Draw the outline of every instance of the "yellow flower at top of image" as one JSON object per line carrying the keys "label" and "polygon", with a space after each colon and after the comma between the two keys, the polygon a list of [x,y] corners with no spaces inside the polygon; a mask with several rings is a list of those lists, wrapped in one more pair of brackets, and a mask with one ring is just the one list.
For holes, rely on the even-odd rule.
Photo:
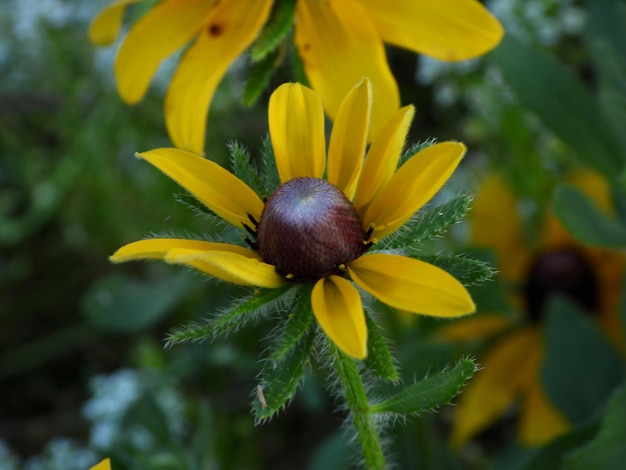
{"label": "yellow flower at top of image", "polygon": [[362,360],[367,354],[367,330],[360,292],[354,285],[392,307],[416,313],[442,317],[455,317],[474,312],[474,305],[468,291],[452,275],[428,263],[396,254],[369,252],[377,242],[397,230],[437,193],[458,166],[466,150],[460,142],[442,142],[419,151],[398,168],[400,156],[414,112],[412,105],[397,110],[383,127],[365,154],[372,107],[371,83],[365,78],[349,91],[339,108],[327,148],[324,127],[324,112],[319,96],[312,90],[298,83],[283,84],[273,92],[269,104],[269,129],[280,184],[265,202],[245,183],[211,160],[182,149],[164,148],[137,154],[178,183],[214,213],[252,237],[246,246],[187,239],[162,238],[146,239],[123,246],[110,258],[114,263],[151,259],[190,266],[214,277],[236,284],[276,289],[290,283],[307,283],[313,285],[311,299],[313,314],[324,333],[346,354]]}
{"label": "yellow flower at top of image", "polygon": [[[457,402],[451,438],[453,445],[461,446],[491,426],[516,402],[520,406],[517,434],[519,442],[526,445],[541,445],[567,431],[570,425],[565,417],[551,402],[542,386],[540,373],[545,355],[542,320],[545,307],[553,294],[564,295],[594,316],[605,335],[619,351],[625,349],[617,311],[621,281],[624,270],[624,257],[616,252],[584,246],[571,237],[552,213],[545,213],[537,244],[533,247],[526,240],[517,197],[501,178],[491,175],[482,184],[469,217],[473,245],[492,248],[497,255],[500,277],[512,290],[512,303],[521,314],[521,318],[492,313],[484,313],[444,326],[440,332],[443,338],[454,342],[495,338],[478,361],[483,367],[466,387]],[[607,212],[613,210],[609,187],[601,177],[595,173],[579,171],[572,174],[567,180],[583,191]]]}
{"label": "yellow flower at top of image", "polygon": [[[308,81],[320,96],[327,114],[333,119],[337,114],[342,98],[359,79],[366,76],[371,80],[376,100],[372,121],[371,138],[375,135],[383,124],[400,106],[399,90],[387,62],[384,42],[446,61],[460,61],[482,55],[497,45],[504,33],[500,24],[477,0],[397,0],[390,2],[375,0],[296,0],[293,37],[303,64]],[[141,100],[162,60],[188,45],[178,64],[165,98],[165,122],[174,146],[203,154],[207,113],[215,91],[233,61],[250,47],[269,18],[272,8],[284,7],[284,0],[162,0],[153,7],[131,27],[118,52],[114,69],[119,93],[124,101],[133,105]],[[99,45],[111,45],[119,35],[126,6],[142,0],[118,0],[103,10],[92,22],[89,33],[91,41]]]}

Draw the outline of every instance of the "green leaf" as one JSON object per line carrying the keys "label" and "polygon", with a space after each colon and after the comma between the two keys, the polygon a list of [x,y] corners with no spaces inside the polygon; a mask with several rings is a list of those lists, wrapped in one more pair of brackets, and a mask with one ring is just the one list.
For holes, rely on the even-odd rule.
{"label": "green leaf", "polygon": [[546,356],[541,373],[541,378],[548,396],[572,423],[580,423],[590,418],[606,400],[612,391],[623,379],[625,370],[623,364],[615,350],[610,346],[598,327],[589,316],[576,305],[562,298],[557,298],[548,304],[545,328]]}
{"label": "green leaf", "polygon": [[262,193],[264,190],[263,180],[258,169],[253,164],[249,153],[244,146],[235,141],[233,141],[228,143],[227,147],[231,156],[231,162],[234,174],[254,190],[258,194]]}
{"label": "green leaf", "polygon": [[189,281],[188,277],[183,275],[171,278],[161,279],[153,281],[140,281],[123,275],[115,274],[98,280],[89,288],[82,300],[82,310],[89,320],[94,324],[106,330],[127,333],[134,333],[142,330],[152,325],[164,317],[183,296]]}
{"label": "green leaf", "polygon": [[306,367],[309,362],[314,343],[315,329],[310,329],[308,333],[301,339],[289,353],[282,357],[280,362],[274,361],[270,358],[266,359],[261,374],[261,379],[256,391],[255,398],[252,405],[253,413],[258,421],[264,421],[271,418],[291,401],[302,381]]}
{"label": "green leaf", "polygon": [[[615,134],[620,142],[622,149],[626,149],[626,135],[623,131],[622,123],[626,121],[626,54],[620,56],[618,50],[619,46],[613,43],[608,42],[606,38],[600,36],[590,41],[589,48],[594,64],[598,71],[598,81],[597,85],[599,102]],[[626,29],[622,24],[622,31]]]}
{"label": "green leaf", "polygon": [[437,255],[423,255],[415,254],[414,257],[434,265],[446,271],[454,277],[465,286],[478,285],[490,280],[494,277],[496,271],[488,262],[471,258],[464,255],[443,256]]}
{"label": "green leaf", "polygon": [[533,470],[562,469],[563,460],[564,456],[568,455],[572,450],[576,449],[585,444],[592,438],[597,431],[597,424],[590,423],[583,426],[575,428],[570,432],[553,440],[538,451],[527,464],[523,466],[523,470]]}
{"label": "green leaf", "polygon": [[271,52],[262,59],[251,64],[248,73],[248,78],[243,93],[242,101],[245,105],[250,106],[255,104],[262,92],[267,88],[271,78],[277,67],[280,62],[281,54],[279,49]]}
{"label": "green leaf", "polygon": [[293,313],[289,313],[286,318],[282,321],[274,335],[276,339],[272,346],[270,354],[270,359],[276,362],[280,362],[295,346],[299,342],[311,325],[313,317],[312,315],[311,298],[312,285],[304,285],[299,288],[298,299],[294,302],[295,306]]}
{"label": "green leaf", "polygon": [[553,200],[554,212],[565,227],[576,239],[586,244],[607,248],[626,248],[626,224],[619,220],[610,217],[600,209],[583,193],[575,187],[567,185],[562,185],[556,189]]}
{"label": "green leaf", "polygon": [[514,90],[519,98],[530,110],[538,115],[546,126],[575,151],[585,163],[601,172],[609,179],[614,180],[623,168],[622,148],[600,107],[586,88],[571,71],[548,55],[523,44],[508,34],[491,56],[502,70],[507,81]]}
{"label": "green leaf", "polygon": [[343,429],[339,429],[321,442],[315,451],[307,467],[307,470],[326,470],[330,469],[337,470],[349,470],[352,468],[349,464],[351,456],[354,451]]}
{"label": "green leaf", "polygon": [[185,342],[194,341],[212,340],[217,336],[229,334],[238,330],[251,320],[269,311],[280,303],[289,301],[292,284],[279,288],[258,290],[250,296],[240,302],[232,308],[214,318],[202,323],[194,323],[174,329],[167,337],[166,347]]}
{"label": "green leaf", "polygon": [[[592,43],[599,39],[605,41],[617,50],[618,56],[622,61],[626,61],[626,27],[626,8],[622,0],[590,0],[588,3],[586,34],[588,42]],[[594,62],[601,58],[602,57],[593,57]]]}
{"label": "green leaf", "polygon": [[198,458],[196,468],[210,468],[208,462],[215,462],[217,458],[216,455],[216,442],[219,435],[219,428],[216,426],[214,414],[208,401],[200,401],[194,408],[194,414],[196,423],[195,430],[190,436],[189,445],[190,449]]}
{"label": "green leaf", "polygon": [[262,145],[262,155],[264,167],[264,190],[261,196],[265,198],[269,197],[281,183],[277,168],[272,145],[271,139],[268,134],[263,140]]}
{"label": "green leaf", "polygon": [[291,28],[295,11],[296,0],[276,0],[273,7],[269,18],[259,36],[252,47],[250,53],[253,61],[259,61],[265,58],[270,52],[274,51],[287,34]]}
{"label": "green leaf", "polygon": [[378,377],[384,380],[393,381],[399,380],[399,375],[386,340],[383,335],[381,327],[366,313],[366,320],[368,331],[368,339],[367,344],[368,354],[364,362],[365,366],[370,370]]}
{"label": "green leaf", "polygon": [[372,413],[390,413],[404,415],[408,415],[436,409],[441,406],[449,403],[460,391],[463,386],[476,373],[476,365],[474,360],[467,358],[461,360],[454,368],[437,373],[403,389],[393,396],[377,404],[373,405],[371,409]]}
{"label": "green leaf", "polygon": [[198,215],[205,216],[211,219],[216,219],[223,220],[212,211],[205,205],[201,202],[194,196],[188,193],[178,193],[174,195],[175,200],[185,206],[193,212]]}
{"label": "green leaf", "polygon": [[622,385],[612,396],[607,407],[604,419],[596,436],[590,443],[572,452],[565,456],[563,470],[584,470],[595,468],[606,470],[616,470],[623,469],[626,461],[626,425],[626,386]]}
{"label": "green leaf", "polygon": [[416,247],[420,242],[437,236],[442,234],[452,225],[460,221],[469,210],[472,199],[472,196],[466,195],[460,195],[445,203],[441,204],[431,208],[425,208],[413,217],[400,229],[388,237],[381,245],[381,249],[391,249],[398,248],[403,249],[407,247]]}

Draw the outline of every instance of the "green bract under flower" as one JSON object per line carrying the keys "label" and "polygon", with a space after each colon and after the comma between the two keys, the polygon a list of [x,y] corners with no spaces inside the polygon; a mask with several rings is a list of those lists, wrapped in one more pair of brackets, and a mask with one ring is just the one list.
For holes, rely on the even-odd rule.
{"label": "green bract under flower", "polygon": [[362,80],[344,98],[339,108],[327,150],[325,140],[323,107],[317,93],[297,83],[283,84],[272,94],[269,106],[270,135],[281,185],[265,203],[247,184],[215,163],[191,152],[168,148],[138,154],[176,181],[213,212],[247,233],[250,247],[196,240],[163,238],[138,241],[120,248],[111,258],[114,263],[142,259],[160,259],[170,263],[187,265],[224,280],[238,284],[277,289],[291,283],[308,283],[312,285],[310,300],[313,313],[323,331],[346,354],[361,359],[367,356],[367,327],[359,290],[355,286],[393,307],[411,312],[443,317],[460,316],[474,311],[474,304],[462,284],[442,269],[420,260],[396,254],[373,252],[375,244],[400,228],[439,190],[452,174],[465,153],[465,146],[457,142],[438,143],[419,151],[397,168],[414,109],[410,106],[400,109],[386,122],[365,154],[371,113],[372,90],[369,80]]}

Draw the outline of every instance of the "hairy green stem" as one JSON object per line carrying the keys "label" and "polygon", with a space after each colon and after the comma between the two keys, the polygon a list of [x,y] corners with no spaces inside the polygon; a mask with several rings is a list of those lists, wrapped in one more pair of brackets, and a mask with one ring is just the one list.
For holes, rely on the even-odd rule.
{"label": "hairy green stem", "polygon": [[360,373],[354,360],[346,356],[331,343],[331,350],[334,356],[334,365],[344,392],[346,401],[350,409],[367,469],[376,470],[381,470],[385,468],[384,457],[379,435],[370,411],[370,406]]}

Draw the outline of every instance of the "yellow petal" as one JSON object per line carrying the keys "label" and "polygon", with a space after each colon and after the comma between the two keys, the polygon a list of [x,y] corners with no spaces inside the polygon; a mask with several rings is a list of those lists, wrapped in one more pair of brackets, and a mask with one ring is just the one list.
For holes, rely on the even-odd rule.
{"label": "yellow petal", "polygon": [[493,335],[501,333],[511,326],[511,319],[505,315],[492,313],[486,313],[484,314],[479,314],[447,323],[437,329],[436,337],[447,341],[456,342],[461,342],[487,339]]}
{"label": "yellow petal", "polygon": [[529,245],[524,238],[524,231],[519,213],[518,200],[512,191],[500,177],[492,175],[479,182],[478,191],[474,200],[472,209],[469,214],[471,240],[474,245],[486,247],[493,249],[498,257],[498,268],[503,280],[513,283],[520,283],[527,270],[531,254]]}
{"label": "yellow petal", "polygon": [[122,24],[124,14],[128,5],[141,1],[143,0],[118,0],[103,9],[91,22],[88,33],[90,41],[101,46],[106,46],[115,42],[120,31]]}
{"label": "yellow petal", "polygon": [[241,229],[243,223],[250,224],[248,214],[259,220],[263,209],[264,204],[252,189],[232,174],[217,164],[198,155],[183,150],[171,148],[163,148],[137,154],[140,157],[148,161],[191,193],[211,210],[227,221]]}
{"label": "yellow petal", "polygon": [[94,466],[91,467],[90,470],[111,470],[110,458],[106,458]]}
{"label": "yellow petal", "polygon": [[320,326],[324,332],[336,345],[342,352],[356,359],[364,359],[367,355],[367,330],[365,318],[359,293],[349,281],[338,276],[333,275],[326,278],[321,279],[315,284],[311,298],[313,312]]}
{"label": "yellow petal", "polygon": [[383,302],[393,307],[411,312],[444,317],[452,317],[464,315],[473,312],[476,308],[467,290],[452,276],[439,268],[425,262],[398,255],[382,254],[368,254],[356,259],[349,264],[348,271],[352,279],[358,286]]}
{"label": "yellow petal", "polygon": [[371,112],[372,99],[371,84],[369,80],[365,79],[352,89],[342,102],[332,129],[328,153],[328,180],[344,192],[347,198],[351,200],[354,195],[360,172],[366,146]]}
{"label": "yellow petal", "polygon": [[269,129],[277,167],[280,178],[283,183],[291,179],[301,177],[310,177],[321,178],[325,172],[326,156],[323,109],[317,94],[310,89],[298,83],[286,83],[277,88],[272,94],[269,101]]}
{"label": "yellow petal", "polygon": [[368,15],[360,3],[354,0],[329,1],[323,2],[316,0],[299,0],[297,3],[295,32],[294,39],[304,66],[306,74],[313,88],[319,93],[327,113],[334,119],[345,94],[363,77],[369,78],[372,84],[374,100],[371,121],[370,140],[374,139],[382,125],[399,108],[400,100],[397,85],[388,65],[382,41]]}
{"label": "yellow petal", "polygon": [[395,0],[392,7],[379,0],[361,0],[361,4],[368,12],[381,36],[386,42],[446,61],[456,61],[468,59],[481,55],[493,48],[500,42],[504,32],[499,22],[477,0]]}
{"label": "yellow petal", "polygon": [[367,154],[357,188],[354,200],[354,204],[359,213],[363,213],[365,207],[393,175],[397,167],[398,163],[414,113],[414,106],[406,106],[397,111],[385,124],[372,144]]}
{"label": "yellow petal", "polygon": [[162,60],[181,48],[195,36],[205,23],[207,15],[218,0],[166,0],[156,5],[133,25],[121,46],[115,62],[115,75],[120,95],[125,102],[133,104],[141,100],[144,95],[153,76],[157,70]]}
{"label": "yellow petal", "polygon": [[168,252],[165,258],[165,262],[190,266],[212,276],[240,285],[255,286],[269,288],[277,288],[286,284],[286,280],[275,272],[275,267],[262,261],[256,252],[237,246],[246,252],[239,253],[229,247],[234,245],[226,245],[225,250],[213,250],[173,249]]}
{"label": "yellow petal", "polygon": [[460,162],[466,149],[462,143],[452,142],[447,142],[433,145],[421,151],[410,159],[396,172],[385,186],[377,193],[363,216],[363,226],[368,227],[373,224],[375,229],[371,237],[380,239],[396,230],[406,222],[410,217],[434,196],[450,177]]}
{"label": "yellow petal", "polygon": [[245,248],[234,245],[197,240],[166,238],[155,238],[151,239],[140,240],[126,245],[120,248],[110,257],[110,261],[114,263],[119,263],[137,260],[163,260],[169,251],[175,249],[181,249],[199,251],[207,251],[216,250],[229,251],[244,255],[250,251]]}
{"label": "yellow petal", "polygon": [[520,420],[518,425],[519,439],[522,444],[531,446],[535,446],[544,444],[564,433],[570,428],[568,421],[562,413],[554,407],[541,387],[540,378],[538,375],[529,391],[526,394],[521,409]]}
{"label": "yellow petal", "polygon": [[456,414],[451,439],[454,446],[461,446],[497,420],[508,406],[512,404],[519,396],[520,388],[524,381],[523,374],[524,367],[528,359],[528,353],[538,344],[538,335],[534,329],[524,329],[511,334],[500,341],[481,358],[480,362],[483,367],[473,378],[462,392],[455,408]]}
{"label": "yellow petal", "polygon": [[267,19],[273,0],[242,1],[238,0],[225,0],[218,3],[210,13],[196,41],[182,57],[168,90],[165,103],[165,117],[169,134],[176,147],[200,153],[204,152],[207,113],[213,96],[218,85],[232,62],[251,44]]}

